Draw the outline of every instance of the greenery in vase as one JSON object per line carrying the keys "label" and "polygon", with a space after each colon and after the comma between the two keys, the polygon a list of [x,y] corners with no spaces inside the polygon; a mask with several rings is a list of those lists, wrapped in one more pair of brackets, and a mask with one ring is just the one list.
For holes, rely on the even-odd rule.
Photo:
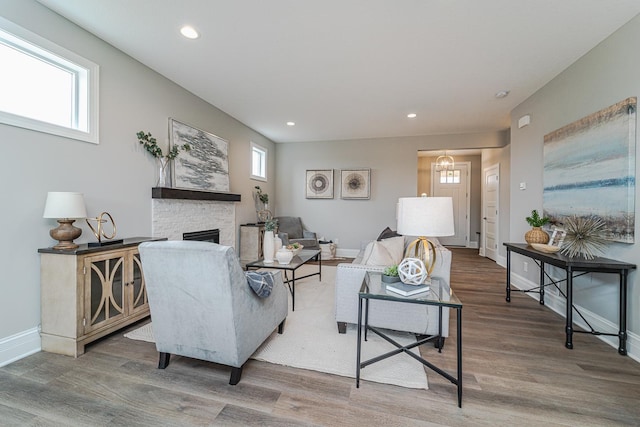
{"label": "greenery in vase", "polygon": [[136,134],[140,144],[142,144],[146,150],[154,157],[159,159],[164,158],[171,160],[175,159],[178,155],[180,150],[188,151],[192,148],[188,143],[181,145],[174,145],[165,156],[161,148],[157,145],[157,141],[150,132],[146,133],[141,131]]}
{"label": "greenery in vase", "polygon": [[398,266],[396,265],[392,265],[394,266],[389,266],[384,269],[383,272],[384,275],[396,277],[399,276],[398,270]]}
{"label": "greenery in vase", "polygon": [[265,222],[265,230],[268,231],[275,231],[278,221],[277,219],[270,219]]}
{"label": "greenery in vase", "polygon": [[550,219],[549,217],[540,217],[538,211],[534,209],[531,213],[531,216],[525,218],[527,222],[530,226],[535,227],[541,227],[548,223],[549,223]]}
{"label": "greenery in vase", "polygon": [[260,186],[255,186],[255,197],[257,197],[262,203],[266,205],[268,203],[269,199],[269,198],[268,194],[264,193]]}

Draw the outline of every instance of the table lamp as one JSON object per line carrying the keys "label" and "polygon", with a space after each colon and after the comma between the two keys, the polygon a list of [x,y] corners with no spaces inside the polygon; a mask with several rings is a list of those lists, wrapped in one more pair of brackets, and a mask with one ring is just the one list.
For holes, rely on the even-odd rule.
{"label": "table lamp", "polygon": [[420,236],[408,245],[405,254],[405,258],[417,258],[423,261],[429,278],[435,266],[436,256],[435,246],[427,237],[451,236],[455,234],[454,227],[453,202],[451,197],[424,197],[399,198],[397,209],[397,232],[402,235],[415,236]]}
{"label": "table lamp", "polygon": [[87,217],[86,209],[82,193],[72,192],[49,192],[47,198],[44,211],[43,218],[56,218],[59,226],[50,230],[50,236],[59,242],[53,249],[64,250],[76,249],[79,246],[72,241],[81,235],[83,231],[79,228],[72,225],[75,220]]}

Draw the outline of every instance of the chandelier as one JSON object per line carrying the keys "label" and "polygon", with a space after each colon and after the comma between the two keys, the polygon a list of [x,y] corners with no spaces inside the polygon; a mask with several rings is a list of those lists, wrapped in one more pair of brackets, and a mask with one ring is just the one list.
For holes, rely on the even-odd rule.
{"label": "chandelier", "polygon": [[446,154],[446,150],[444,154],[444,155],[439,156],[436,160],[436,165],[435,163],[436,169],[437,171],[448,170],[453,170],[454,166],[454,160],[452,156]]}

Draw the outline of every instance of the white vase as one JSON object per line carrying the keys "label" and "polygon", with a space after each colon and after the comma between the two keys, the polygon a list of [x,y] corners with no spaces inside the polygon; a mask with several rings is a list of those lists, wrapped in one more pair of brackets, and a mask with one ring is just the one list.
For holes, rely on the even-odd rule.
{"label": "white vase", "polygon": [[276,253],[281,249],[283,245],[282,240],[279,236],[275,235],[274,240],[274,253]]}
{"label": "white vase", "polygon": [[276,252],[276,258],[280,264],[284,264],[285,265],[290,263],[293,257],[293,252],[284,248],[282,248]]}
{"label": "white vase", "polygon": [[274,237],[274,231],[265,231],[264,235],[263,244],[263,263],[274,263],[274,250],[275,246]]}
{"label": "white vase", "polygon": [[158,158],[159,162],[158,175],[158,179],[156,187],[165,187],[170,186],[167,177],[169,170],[168,166],[169,164],[169,159],[165,157],[160,157],[162,158]]}

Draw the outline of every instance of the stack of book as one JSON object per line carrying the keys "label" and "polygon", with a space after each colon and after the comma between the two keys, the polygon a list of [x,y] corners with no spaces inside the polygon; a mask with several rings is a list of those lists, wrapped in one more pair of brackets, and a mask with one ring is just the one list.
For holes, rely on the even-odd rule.
{"label": "stack of book", "polygon": [[422,293],[429,291],[430,287],[428,284],[414,285],[405,284],[401,282],[397,282],[393,283],[387,283],[386,288],[387,290],[400,295],[405,296],[410,296]]}

